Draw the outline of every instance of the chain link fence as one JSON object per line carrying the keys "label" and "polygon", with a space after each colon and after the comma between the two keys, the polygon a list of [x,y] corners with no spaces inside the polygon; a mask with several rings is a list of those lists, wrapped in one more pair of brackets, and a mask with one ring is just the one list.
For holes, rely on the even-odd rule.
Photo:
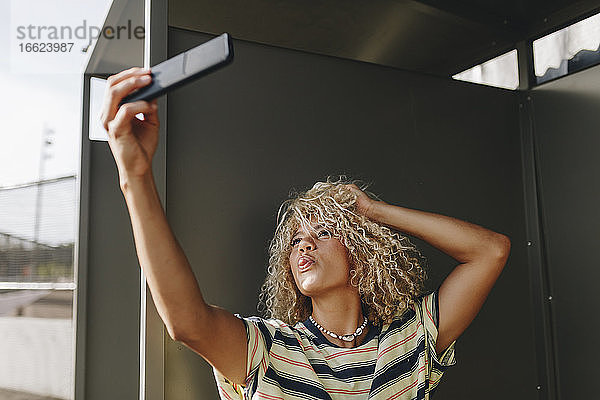
{"label": "chain link fence", "polygon": [[0,283],[72,283],[74,278],[74,243],[76,228],[77,192],[77,183],[76,176],[67,176],[59,178],[10,187],[0,188]]}

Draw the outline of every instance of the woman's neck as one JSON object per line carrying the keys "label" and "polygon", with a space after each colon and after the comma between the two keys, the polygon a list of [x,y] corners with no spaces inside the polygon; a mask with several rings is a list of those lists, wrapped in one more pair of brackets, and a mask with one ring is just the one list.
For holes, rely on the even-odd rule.
{"label": "woman's neck", "polygon": [[[364,319],[360,297],[355,288],[348,290],[341,290],[321,296],[316,296],[311,298],[312,304],[312,316],[320,326],[338,335],[352,334],[363,323]],[[361,343],[368,330],[368,327],[350,343],[346,341],[325,335],[329,341],[341,347],[355,347]]]}

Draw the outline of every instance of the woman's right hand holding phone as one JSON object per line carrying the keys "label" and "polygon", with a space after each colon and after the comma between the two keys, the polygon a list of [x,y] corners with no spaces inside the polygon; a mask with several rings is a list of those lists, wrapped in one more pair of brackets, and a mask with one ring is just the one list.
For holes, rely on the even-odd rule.
{"label": "woman's right hand holding phone", "polygon": [[[123,98],[137,89],[148,85],[152,80],[149,70],[135,67],[109,77],[100,119],[104,127],[108,132],[108,142],[118,168],[121,188],[132,178],[138,178],[151,173],[152,160],[158,144],[159,122],[157,111],[158,107],[156,98],[149,102],[142,100],[118,106]],[[135,117],[138,113],[143,113],[144,117],[143,121]]]}

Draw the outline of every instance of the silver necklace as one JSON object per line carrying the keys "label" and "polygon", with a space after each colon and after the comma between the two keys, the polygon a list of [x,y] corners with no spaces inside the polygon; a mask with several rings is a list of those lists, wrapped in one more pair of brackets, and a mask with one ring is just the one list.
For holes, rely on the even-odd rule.
{"label": "silver necklace", "polygon": [[312,315],[308,317],[312,323],[319,329],[323,332],[330,336],[347,342],[351,342],[362,333],[366,326],[368,321],[365,316],[363,323],[358,327],[354,333],[350,334],[342,335],[338,335],[324,328],[313,319]]}

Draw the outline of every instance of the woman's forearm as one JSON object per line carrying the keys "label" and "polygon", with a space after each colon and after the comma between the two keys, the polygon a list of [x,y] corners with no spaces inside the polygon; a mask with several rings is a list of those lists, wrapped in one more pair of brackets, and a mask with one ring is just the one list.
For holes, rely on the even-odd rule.
{"label": "woman's forearm", "polygon": [[183,251],[177,241],[168,223],[155,186],[154,179],[150,174],[143,177],[129,178],[120,185],[129,210],[139,263],[144,273],[158,311],[172,338],[185,336],[188,329],[197,325],[207,308],[190,265]]}
{"label": "woman's forearm", "polygon": [[384,202],[375,202],[370,212],[370,218],[380,223],[421,239],[427,242],[462,263],[467,262],[479,257],[500,256],[506,247],[507,237],[477,225],[446,216],[402,207],[388,204]]}

